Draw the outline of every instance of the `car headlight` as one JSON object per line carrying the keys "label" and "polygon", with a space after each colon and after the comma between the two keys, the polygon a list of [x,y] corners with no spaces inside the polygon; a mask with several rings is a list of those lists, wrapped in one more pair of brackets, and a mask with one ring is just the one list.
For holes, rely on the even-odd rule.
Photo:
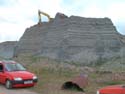
{"label": "car headlight", "polygon": [[96,94],[100,94],[98,90]]}
{"label": "car headlight", "polygon": [[16,81],[21,81],[23,79],[19,77],[18,77],[13,79]]}
{"label": "car headlight", "polygon": [[33,76],[33,79],[37,79],[37,76]]}

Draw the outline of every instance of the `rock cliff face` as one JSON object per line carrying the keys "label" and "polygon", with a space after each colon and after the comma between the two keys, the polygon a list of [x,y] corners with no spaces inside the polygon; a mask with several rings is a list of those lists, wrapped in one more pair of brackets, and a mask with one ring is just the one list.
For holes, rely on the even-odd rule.
{"label": "rock cliff face", "polygon": [[71,61],[85,63],[90,63],[95,61],[101,58],[106,59],[116,56],[116,57],[120,55],[121,48],[123,44],[121,40],[121,36],[117,31],[111,20],[108,18],[87,18],[75,16],[68,17],[60,13],[57,13],[56,17],[49,23],[42,23],[42,25],[35,25],[29,28],[27,28],[17,45],[15,54],[18,55],[26,53],[29,53],[34,55],[43,56],[66,61]]}
{"label": "rock cliff face", "polygon": [[15,41],[6,41],[8,42],[4,42],[0,43],[0,57],[5,58],[12,58],[14,54],[14,49],[17,42]]}

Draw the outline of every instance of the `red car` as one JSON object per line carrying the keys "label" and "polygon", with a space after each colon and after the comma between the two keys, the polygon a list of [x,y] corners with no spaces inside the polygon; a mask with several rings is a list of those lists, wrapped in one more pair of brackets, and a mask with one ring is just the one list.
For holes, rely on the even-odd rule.
{"label": "red car", "polygon": [[38,79],[37,76],[34,75],[34,74],[27,71],[26,70],[21,64],[17,63],[14,61],[0,61],[0,83],[5,84],[5,87],[9,89],[15,87],[29,87],[34,86],[37,82]]}
{"label": "red car", "polygon": [[97,94],[125,94],[125,85],[114,85],[112,86],[108,86],[101,89],[97,91]]}

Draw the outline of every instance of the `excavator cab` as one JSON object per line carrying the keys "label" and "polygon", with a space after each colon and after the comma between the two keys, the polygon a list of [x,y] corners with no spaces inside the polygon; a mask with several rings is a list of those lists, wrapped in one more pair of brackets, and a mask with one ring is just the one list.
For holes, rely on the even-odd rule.
{"label": "excavator cab", "polygon": [[49,23],[51,19],[49,15],[46,13],[39,10],[38,11],[38,20],[39,18],[38,24],[42,24],[41,18],[41,14],[47,17],[49,21]]}

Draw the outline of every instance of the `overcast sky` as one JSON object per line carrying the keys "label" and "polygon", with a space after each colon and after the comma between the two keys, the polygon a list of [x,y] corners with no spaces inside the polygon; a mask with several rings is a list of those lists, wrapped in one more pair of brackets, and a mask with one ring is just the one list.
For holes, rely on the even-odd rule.
{"label": "overcast sky", "polygon": [[37,16],[38,9],[39,9],[44,12],[48,13],[51,17],[54,17],[57,12],[60,12],[65,14],[68,16],[74,15],[78,16],[87,17],[94,17],[98,18],[109,17],[113,22],[116,27],[118,32],[122,34],[125,34],[125,0],[0,0],[0,42],[7,41],[17,41],[21,37],[25,30],[27,28],[34,25],[35,24],[37,24],[38,20],[38,14]]}

